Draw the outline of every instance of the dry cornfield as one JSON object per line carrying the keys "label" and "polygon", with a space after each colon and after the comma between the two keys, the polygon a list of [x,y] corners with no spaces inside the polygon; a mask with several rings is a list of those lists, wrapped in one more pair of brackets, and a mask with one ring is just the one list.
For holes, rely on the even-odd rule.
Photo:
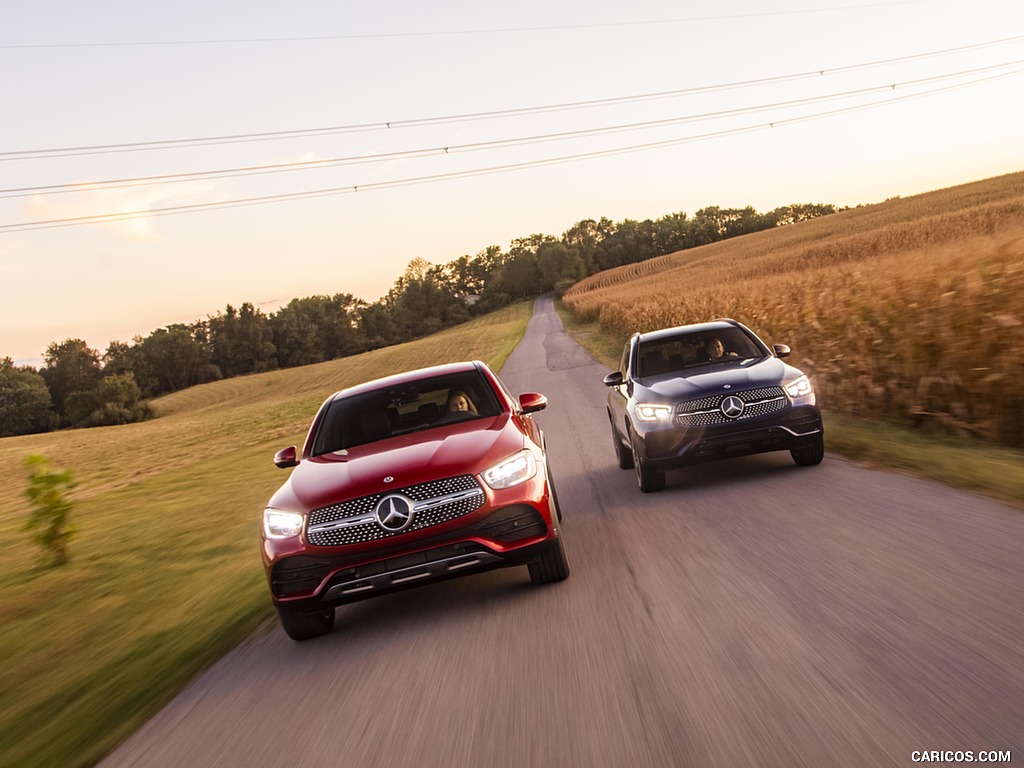
{"label": "dry cornfield", "polygon": [[632,333],[728,316],[744,322],[770,343],[783,342],[794,347],[794,363],[812,375],[825,408],[868,418],[894,419],[906,424],[968,434],[1012,446],[1024,447],[1024,172],[990,180],[850,210],[811,221],[729,240],[597,274],[575,285],[563,300],[583,320],[599,320],[602,326],[625,339]]}

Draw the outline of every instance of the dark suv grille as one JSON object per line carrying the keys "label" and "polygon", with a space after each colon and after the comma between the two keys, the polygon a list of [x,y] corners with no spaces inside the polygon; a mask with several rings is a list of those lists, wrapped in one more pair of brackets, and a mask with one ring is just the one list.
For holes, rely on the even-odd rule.
{"label": "dark suv grille", "polygon": [[[788,402],[784,390],[779,386],[731,393],[730,392],[681,403],[676,406],[676,424],[683,426],[698,426],[724,423],[767,415],[785,408]],[[738,397],[744,404],[744,409],[738,417],[727,418],[720,409],[723,400],[731,396]]]}
{"label": "dark suv grille", "polygon": [[[373,541],[441,524],[470,513],[481,507],[485,501],[484,491],[472,475],[464,475],[430,482],[363,497],[320,508],[310,513],[307,526],[307,540],[315,546],[342,546]],[[390,531],[379,525],[374,515],[374,509],[379,499],[398,493],[414,502],[412,524],[400,531]]]}

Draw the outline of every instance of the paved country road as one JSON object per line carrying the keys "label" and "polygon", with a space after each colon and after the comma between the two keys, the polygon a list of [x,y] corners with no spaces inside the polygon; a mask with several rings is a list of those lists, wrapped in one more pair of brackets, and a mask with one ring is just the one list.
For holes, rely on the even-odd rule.
{"label": "paved country road", "polygon": [[340,608],[333,635],[295,644],[276,627],[252,638],[209,670],[106,761],[103,766],[516,767],[581,766],[906,766],[920,750],[1012,751],[1014,762],[1024,762],[1024,513],[929,482],[864,468],[828,454],[819,467],[796,468],[787,452],[737,459],[669,473],[665,492],[641,495],[632,473],[616,467],[604,405],[604,369],[564,334],[550,299],[540,299],[526,336],[501,373],[513,392],[541,391],[550,404],[537,418],[545,430],[564,516],[564,536],[573,574],[561,584],[532,588],[525,567],[468,577]]}

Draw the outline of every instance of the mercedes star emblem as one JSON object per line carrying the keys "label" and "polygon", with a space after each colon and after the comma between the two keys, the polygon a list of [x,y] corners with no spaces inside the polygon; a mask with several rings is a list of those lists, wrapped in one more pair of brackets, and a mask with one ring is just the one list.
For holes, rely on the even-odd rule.
{"label": "mercedes star emblem", "polygon": [[397,532],[405,529],[412,523],[413,515],[412,502],[404,496],[398,495],[390,495],[381,499],[374,508],[374,513],[377,523],[385,530],[389,532]]}
{"label": "mercedes star emblem", "polygon": [[719,407],[725,417],[732,419],[739,417],[743,412],[744,408],[744,404],[742,400],[735,396],[729,396],[724,399]]}

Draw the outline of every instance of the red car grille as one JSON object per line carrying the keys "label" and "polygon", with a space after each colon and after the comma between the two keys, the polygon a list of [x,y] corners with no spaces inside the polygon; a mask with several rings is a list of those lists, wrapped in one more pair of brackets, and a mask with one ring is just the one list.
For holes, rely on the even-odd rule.
{"label": "red car grille", "polygon": [[[307,540],[314,546],[342,546],[379,540],[441,524],[473,512],[485,503],[486,498],[483,490],[473,476],[465,475],[396,489],[385,493],[371,495],[320,508],[310,513],[307,526]],[[414,502],[412,522],[400,531],[389,530],[378,523],[373,511],[380,499],[396,493]]]}

